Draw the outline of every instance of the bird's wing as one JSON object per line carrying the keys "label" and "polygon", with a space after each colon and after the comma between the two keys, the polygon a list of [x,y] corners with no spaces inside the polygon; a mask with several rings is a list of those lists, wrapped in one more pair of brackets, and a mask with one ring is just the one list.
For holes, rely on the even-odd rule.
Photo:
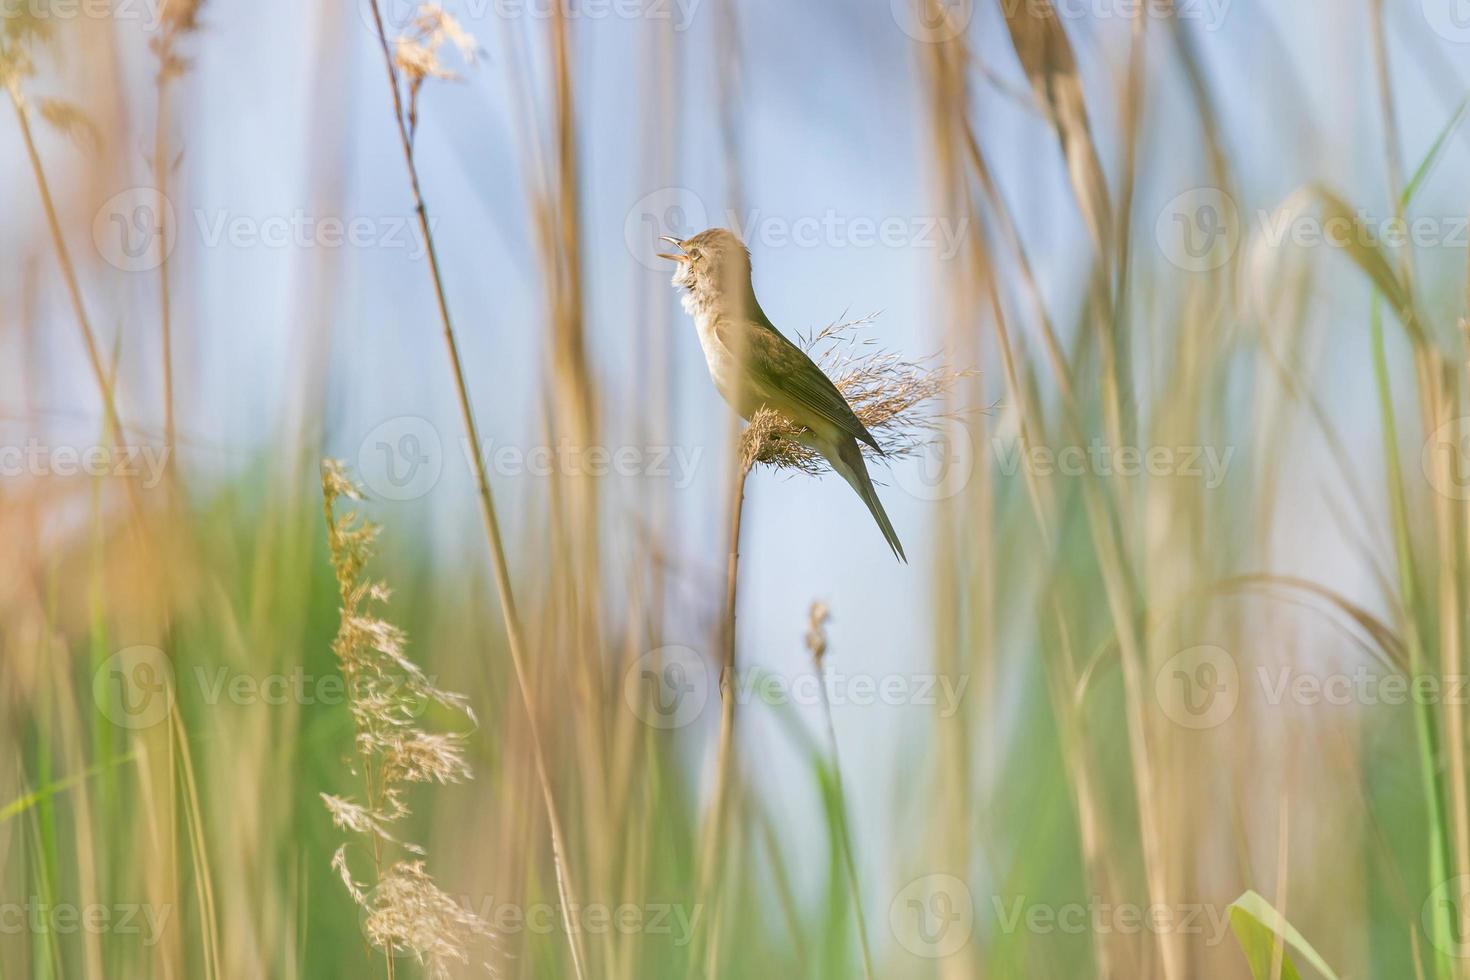
{"label": "bird's wing", "polygon": [[834,384],[806,353],[786,338],[770,323],[761,319],[722,317],[714,325],[722,345],[742,359],[751,380],[759,391],[777,401],[791,402],[793,408],[807,411],[833,425],[841,431],[866,443],[881,453],[881,448]]}

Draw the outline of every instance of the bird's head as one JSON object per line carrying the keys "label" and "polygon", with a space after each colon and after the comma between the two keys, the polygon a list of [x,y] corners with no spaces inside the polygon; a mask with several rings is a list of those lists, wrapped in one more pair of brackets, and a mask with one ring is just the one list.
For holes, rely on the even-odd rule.
{"label": "bird's head", "polygon": [[711,228],[683,241],[669,236],[660,238],[680,249],[678,254],[660,253],[660,257],[676,262],[673,284],[688,290],[692,298],[701,303],[719,303],[724,297],[743,296],[749,291],[751,274],[749,252],[737,236],[724,228]]}

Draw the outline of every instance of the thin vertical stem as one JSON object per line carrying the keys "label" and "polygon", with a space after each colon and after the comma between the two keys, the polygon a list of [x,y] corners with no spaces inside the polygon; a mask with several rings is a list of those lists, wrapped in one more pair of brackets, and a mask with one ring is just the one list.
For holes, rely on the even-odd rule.
{"label": "thin vertical stem", "polygon": [[395,116],[420,231],[425,241],[434,291],[462,420],[471,450],[480,513],[491,556],[494,576],[507,634],[507,644],[527,718],[535,768],[547,814],[557,886],[574,972],[578,980],[585,980],[584,955],[572,914],[577,905],[567,866],[568,858],[560,814],[556,803],[528,673],[521,625],[515,604],[504,547],[463,368],[453,327],[435,244],[422,194],[410,135],[405,119],[397,74],[377,1],[373,1],[372,12],[389,79]]}
{"label": "thin vertical stem", "polygon": [[857,875],[847,815],[847,806],[832,709],[827,691],[820,657],[814,656],[814,665],[817,672],[833,770],[834,783],[837,798],[840,845],[845,871],[855,911],[866,980],[873,980],[874,975],[863,904],[862,894]]}
{"label": "thin vertical stem", "polygon": [[[721,655],[719,681],[722,700],[714,794],[709,815],[704,826],[700,850],[699,879],[701,894],[709,894],[718,872],[716,854],[718,842],[723,838],[730,804],[730,785],[734,751],[736,712],[735,686],[738,682],[736,675],[736,620],[740,538],[746,484],[751,465],[741,458],[736,460],[730,499],[731,507],[728,522],[727,574],[723,613],[720,626],[720,643]],[[715,976],[718,950],[713,947],[709,950],[710,976]],[[719,902],[716,902],[716,916],[711,928],[717,931]]]}
{"label": "thin vertical stem", "polygon": [[[161,343],[165,444],[173,454],[177,449],[174,389],[171,294],[169,270],[169,249],[166,235],[158,235]],[[164,67],[161,62],[157,85],[157,113],[154,152],[154,182],[161,201],[168,202],[169,170],[167,135],[168,85]]]}
{"label": "thin vertical stem", "polygon": [[87,354],[89,364],[103,401],[106,423],[116,446],[124,443],[123,428],[116,405],[113,389],[84,304],[72,259],[64,239],[47,178],[35,144],[27,109],[18,90],[12,86],[9,92],[18,120],[23,140],[37,185],[53,243]]}

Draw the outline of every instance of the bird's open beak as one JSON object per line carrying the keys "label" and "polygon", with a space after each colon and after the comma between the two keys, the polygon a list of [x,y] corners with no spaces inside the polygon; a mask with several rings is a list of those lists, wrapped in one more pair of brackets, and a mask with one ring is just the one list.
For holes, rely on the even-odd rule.
{"label": "bird's open beak", "polygon": [[[682,254],[656,253],[658,257],[677,262],[681,262],[688,261],[689,256]],[[660,236],[659,240],[669,243],[682,250],[683,246],[682,242],[675,238],[667,236]]]}

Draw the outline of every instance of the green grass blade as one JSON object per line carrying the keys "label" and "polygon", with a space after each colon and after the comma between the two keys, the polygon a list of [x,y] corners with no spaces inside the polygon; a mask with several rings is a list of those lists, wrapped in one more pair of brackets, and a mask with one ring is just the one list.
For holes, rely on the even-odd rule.
{"label": "green grass blade", "polygon": [[[1229,908],[1231,927],[1248,960],[1254,980],[1296,980],[1301,976],[1288,950],[1294,953],[1301,961],[1310,965],[1326,980],[1338,980],[1338,976],[1309,942],[1274,907],[1255,891],[1247,890]],[[1277,946],[1281,947],[1279,973],[1274,971]]]}
{"label": "green grass blade", "polygon": [[0,824],[5,822],[104,772],[134,759],[134,755],[130,753],[108,763],[95,766],[83,772],[51,782],[34,791],[22,795],[0,808]]}
{"label": "green grass blade", "polygon": [[1470,108],[1470,96],[1462,101],[1449,121],[1439,134],[1403,191],[1401,198],[1402,206],[1407,208],[1437,162],[1449,137],[1464,119]]}

